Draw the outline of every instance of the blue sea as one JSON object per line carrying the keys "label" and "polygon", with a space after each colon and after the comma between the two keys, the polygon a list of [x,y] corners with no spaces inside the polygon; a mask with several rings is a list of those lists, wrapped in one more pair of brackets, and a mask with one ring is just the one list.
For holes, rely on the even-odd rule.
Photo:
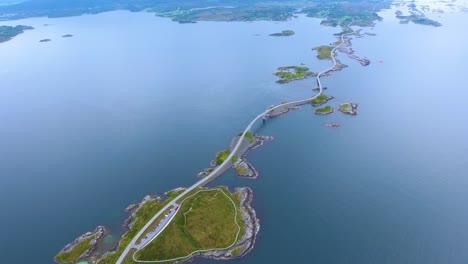
{"label": "blue sea", "polygon": [[[320,26],[320,20],[303,16],[284,22],[203,22],[181,25],[145,12],[135,13],[118,11],[94,15],[53,19],[39,18],[3,22],[4,25],[30,24],[34,29],[0,45],[0,205],[2,209],[0,245],[3,263],[49,263],[62,247],[81,234],[99,225],[109,226],[118,238],[127,205],[138,202],[147,194],[159,194],[180,186],[189,186],[197,180],[196,175],[260,112],[270,105],[311,96],[316,83],[311,79],[280,85],[273,74],[277,67],[304,64],[316,72],[331,66],[329,62],[316,59],[313,47],[334,42],[338,28]],[[274,140],[248,154],[248,158],[262,175],[256,180],[238,179],[231,170],[209,185],[250,186],[254,191],[253,206],[260,220],[261,227],[254,250],[236,263],[466,263],[468,256],[468,126],[465,110],[468,95],[466,71],[468,32],[462,28],[468,21],[466,13],[448,13],[436,15],[443,27],[401,24],[394,17],[394,9],[381,12],[384,20],[363,31],[376,35],[351,40],[356,53],[373,61],[367,68],[339,53],[338,58],[350,67],[322,79],[328,93],[336,98],[329,103],[336,109],[341,102],[359,103],[358,116],[348,116],[336,111],[330,116],[317,116],[309,106],[257,125],[255,132],[274,136]],[[267,35],[287,29],[295,30],[295,36],[280,38]],[[326,122],[338,122],[341,126],[335,130],[325,127]],[[200,258],[196,263],[215,263]],[[66,34],[73,34],[73,38],[61,38]],[[39,43],[47,38],[52,42]]]}

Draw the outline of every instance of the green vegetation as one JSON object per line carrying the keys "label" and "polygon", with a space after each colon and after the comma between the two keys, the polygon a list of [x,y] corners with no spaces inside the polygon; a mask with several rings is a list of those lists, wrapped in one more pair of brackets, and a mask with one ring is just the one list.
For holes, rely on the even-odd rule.
{"label": "green vegetation", "polygon": [[230,154],[230,150],[228,149],[225,150],[217,153],[216,160],[216,165],[221,165],[227,158]]}
{"label": "green vegetation", "polygon": [[240,159],[238,157],[234,155],[231,159],[232,164],[233,163],[235,163]]}
{"label": "green vegetation", "polygon": [[0,26],[0,43],[5,42],[10,40],[16,36],[20,34],[24,33],[25,30],[30,30],[34,28],[29,26],[17,25],[19,26]]}
{"label": "green vegetation", "polygon": [[[253,133],[250,131],[248,131],[247,133],[246,131],[245,138],[249,139],[250,144],[252,144],[256,141],[255,140]],[[242,136],[243,132],[242,132],[238,134],[239,137]]]}
{"label": "green vegetation", "polygon": [[364,27],[374,25],[375,21],[379,21],[383,19],[376,13],[383,9],[388,8],[392,2],[388,1],[382,1],[378,3],[373,1],[321,1],[319,5],[312,5],[303,9],[302,11],[311,17],[317,17],[323,19],[321,23],[323,25],[336,27],[337,26],[347,26],[352,20],[354,25]]}
{"label": "green vegetation", "polygon": [[327,95],[323,93],[322,93],[311,101],[312,105],[315,106],[319,106],[324,104],[328,101],[334,98],[332,97]]}
{"label": "green vegetation", "polygon": [[276,81],[278,82],[276,83],[287,83],[292,81],[297,80],[303,79],[315,75],[315,73],[311,71],[309,71],[309,68],[304,66],[284,66],[286,67],[282,67],[278,68],[278,71],[274,74],[280,79]]}
{"label": "green vegetation", "polygon": [[69,252],[61,252],[56,256],[56,260],[62,263],[76,262],[86,251],[90,249],[92,245],[91,243],[95,237],[96,236],[92,236],[86,239],[85,239],[78,244]]}
{"label": "green vegetation", "polygon": [[257,21],[261,20],[274,21],[284,21],[292,17],[299,12],[311,17],[323,18],[322,25],[339,26],[347,25],[352,19],[355,26],[372,26],[375,21],[383,19],[376,14],[382,9],[390,7],[391,1],[378,2],[372,1],[333,1],[313,0],[304,2],[296,0],[278,3],[272,0],[252,0],[248,1],[230,0],[217,1],[209,0],[187,1],[125,0],[113,1],[67,1],[65,5],[63,0],[42,1],[39,6],[35,1],[26,1],[20,4],[9,6],[0,6],[0,20],[11,20],[37,16],[60,17],[73,16],[91,13],[95,14],[120,9],[135,11],[141,11],[146,10],[154,13],[158,16],[170,18],[180,23],[193,23],[197,21]]}
{"label": "green vegetation", "polygon": [[326,59],[330,59],[331,57],[331,53],[333,49],[333,47],[327,46],[320,46],[312,49],[317,51],[317,58],[322,59],[320,60]]}
{"label": "green vegetation", "polygon": [[195,251],[216,248],[226,248],[235,242],[237,232],[238,228],[234,220],[235,210],[229,198],[224,195],[225,194],[234,201],[238,210],[237,221],[241,228],[239,238],[245,230],[245,225],[242,220],[240,212],[240,196],[231,194],[225,187],[199,192],[185,200],[173,220],[159,236],[147,246],[136,254],[137,260],[162,260],[186,256]]}
{"label": "green vegetation", "polygon": [[38,42],[49,42],[53,40],[50,39],[43,39]]}
{"label": "green vegetation", "polygon": [[242,165],[238,165],[237,167],[236,165],[236,170],[239,175],[246,175],[248,174],[248,170],[243,166]]}
{"label": "green vegetation", "polygon": [[351,104],[349,103],[343,103],[345,104],[341,104],[340,107],[340,111],[344,112],[348,112],[352,110]]}
{"label": "green vegetation", "polygon": [[333,108],[330,106],[325,106],[325,107],[317,109],[315,111],[316,114],[329,114],[333,112]]}
{"label": "green vegetation", "polygon": [[234,249],[231,254],[232,254],[232,256],[236,257],[240,256],[240,255],[242,252],[242,247],[238,247]]}
{"label": "green vegetation", "polygon": [[296,33],[292,30],[283,30],[282,32],[270,34],[269,36],[291,36],[295,34]]}
{"label": "green vegetation", "polygon": [[[157,200],[152,200],[147,202],[139,209],[135,212],[136,216],[134,223],[129,231],[125,233],[123,237],[120,241],[119,247],[117,248],[116,252],[107,255],[97,262],[100,264],[115,264],[117,260],[123,252],[126,247],[134,237],[155,214],[159,211],[169,202],[183,191],[172,191],[168,193],[168,199],[163,203],[161,203]],[[134,263],[129,257],[129,260],[123,262],[126,263]]]}

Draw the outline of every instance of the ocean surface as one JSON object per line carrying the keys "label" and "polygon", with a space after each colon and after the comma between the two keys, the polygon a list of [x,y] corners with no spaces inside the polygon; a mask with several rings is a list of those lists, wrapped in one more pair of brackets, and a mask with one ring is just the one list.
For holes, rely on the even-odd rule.
{"label": "ocean surface", "polygon": [[[76,237],[98,225],[107,225],[119,236],[127,205],[140,201],[147,194],[159,194],[180,186],[189,186],[197,180],[196,175],[260,112],[270,105],[307,97],[314,93],[315,80],[311,79],[280,85],[272,74],[277,67],[303,63],[316,72],[329,67],[330,62],[316,60],[312,47],[333,42],[339,29],[320,26],[320,20],[301,16],[286,22],[205,22],[181,25],[150,14],[119,11],[95,15],[53,19],[39,18],[2,22],[7,25],[26,24],[36,28],[0,45],[0,203],[2,209],[0,245],[2,263],[50,263],[57,252]],[[465,263],[468,258],[468,132],[465,103],[468,96],[466,72],[468,33],[462,26],[468,24],[468,15],[461,13],[438,14],[437,19],[444,25],[438,28],[411,24],[402,25],[393,17],[394,9],[380,13],[385,19],[363,32],[378,34],[353,40],[355,52],[373,61],[367,68],[341,54],[337,57],[350,66],[323,79],[328,94],[335,96],[332,106],[345,102],[359,103],[359,116],[351,117],[337,112],[329,116],[316,116],[309,105],[256,127],[256,132],[274,136],[275,140],[249,154],[248,158],[262,175],[256,180],[237,179],[233,172],[226,173],[210,185],[249,186],[255,191],[253,205],[260,219],[261,227],[254,251],[234,263]],[[282,38],[267,35],[287,29],[295,30],[295,36]],[[324,123],[340,122],[339,129],[325,128]],[[196,263],[215,263],[210,260],[197,259]],[[73,38],[61,38],[66,34],[73,34]],[[53,39],[45,44],[40,39]]]}

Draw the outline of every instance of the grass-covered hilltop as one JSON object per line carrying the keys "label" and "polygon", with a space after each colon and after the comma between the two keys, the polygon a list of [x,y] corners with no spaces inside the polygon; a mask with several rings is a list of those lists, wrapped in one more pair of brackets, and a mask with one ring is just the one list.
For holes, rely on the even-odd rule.
{"label": "grass-covered hilltop", "polygon": [[277,33],[273,33],[268,36],[291,36],[295,34],[296,33],[292,30],[284,30],[282,31]]}
{"label": "grass-covered hilltop", "polygon": [[228,255],[236,255],[241,254],[243,250],[237,250],[237,242],[245,235],[246,224],[242,215],[241,202],[242,198],[240,192],[230,193],[228,189],[224,187],[220,187],[213,189],[201,189],[191,196],[187,197],[183,202],[177,214],[173,220],[159,236],[145,247],[135,253],[135,259],[143,261],[182,260],[189,258],[196,254],[206,253],[212,250],[220,251],[224,251]]}
{"label": "grass-covered hilltop", "polygon": [[10,40],[16,36],[20,34],[24,33],[25,30],[29,30],[33,29],[33,27],[21,25],[17,25],[19,26],[0,26],[0,43],[5,42]]}
{"label": "grass-covered hilltop", "polygon": [[308,67],[302,66],[285,66],[283,67],[279,67],[277,72],[273,73],[280,78],[275,82],[280,83],[286,83],[297,80],[303,79],[311,76],[315,76],[316,75],[314,72],[310,71]]}
{"label": "grass-covered hilltop", "polygon": [[319,46],[312,49],[317,51],[317,58],[322,60],[326,59],[330,59],[332,55],[331,53],[333,49],[333,47],[323,45],[325,46]]}

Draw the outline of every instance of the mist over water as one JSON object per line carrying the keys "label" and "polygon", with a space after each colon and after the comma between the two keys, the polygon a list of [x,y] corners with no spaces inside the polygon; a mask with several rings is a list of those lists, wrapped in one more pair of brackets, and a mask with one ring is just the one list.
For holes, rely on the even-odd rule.
{"label": "mist over water", "polygon": [[[182,25],[145,13],[111,12],[104,14],[55,19],[37,18],[3,23],[9,25],[26,24],[37,28],[0,45],[0,147],[0,204],[6,217],[0,218],[5,233],[0,240],[4,261],[11,263],[51,263],[54,255],[77,236],[99,225],[106,225],[118,232],[126,214],[123,210],[128,204],[140,201],[146,193],[161,193],[179,186],[189,186],[197,180],[195,175],[210,163],[216,152],[226,147],[232,138],[269,105],[310,96],[316,81],[311,79],[279,86],[272,74],[278,66],[305,64],[316,72],[327,68],[329,63],[316,60],[310,48],[335,41],[333,36],[339,29],[319,26],[320,20],[302,17],[286,22],[206,22]],[[254,263],[265,262],[276,263],[289,261],[319,263],[463,263],[468,257],[467,185],[468,129],[463,109],[468,87],[463,68],[468,56],[462,49],[452,54],[446,51],[468,45],[468,36],[460,27],[468,22],[463,14],[445,14],[440,19],[444,26],[438,28],[400,24],[392,18],[392,11],[383,12],[384,21],[365,31],[378,34],[352,41],[356,52],[371,59],[372,64],[365,68],[339,54],[349,67],[322,80],[336,98],[332,106],[351,101],[359,104],[359,116],[351,117],[336,113],[330,116],[315,116],[310,106],[258,126],[257,132],[274,136],[275,140],[249,154],[249,159],[262,175],[255,181],[237,179],[230,171],[210,185],[251,186],[254,191],[254,205],[261,222],[261,230],[254,250],[247,257],[231,262]],[[268,34],[291,28],[297,34],[287,38],[272,38]],[[330,120],[341,123],[340,129],[328,129],[322,125]],[[38,43],[43,38],[53,39],[48,43]],[[66,34],[73,34],[74,38],[60,38]],[[195,263],[213,263],[207,259]]]}

